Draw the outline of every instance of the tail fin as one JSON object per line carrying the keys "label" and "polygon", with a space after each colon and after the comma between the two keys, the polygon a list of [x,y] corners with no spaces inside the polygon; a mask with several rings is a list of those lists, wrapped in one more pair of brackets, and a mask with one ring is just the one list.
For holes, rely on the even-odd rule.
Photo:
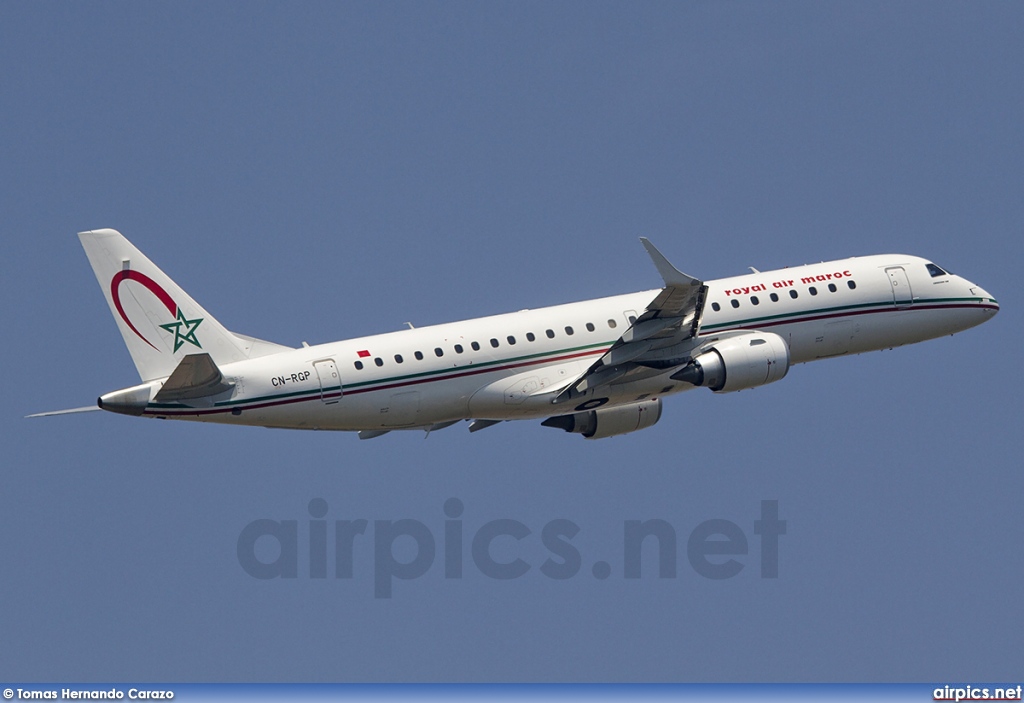
{"label": "tail fin", "polygon": [[169,376],[185,355],[206,352],[216,364],[221,365],[259,355],[252,352],[259,341],[231,333],[116,230],[103,229],[79,233],[80,239],[109,306],[142,380],[147,381]]}

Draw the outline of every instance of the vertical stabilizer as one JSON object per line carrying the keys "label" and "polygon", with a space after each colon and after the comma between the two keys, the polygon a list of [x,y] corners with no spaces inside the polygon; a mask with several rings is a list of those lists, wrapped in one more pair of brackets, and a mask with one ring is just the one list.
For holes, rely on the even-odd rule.
{"label": "vertical stabilizer", "polygon": [[109,306],[142,380],[149,381],[170,375],[186,355],[206,352],[217,366],[248,358],[250,344],[226,329],[116,230],[102,229],[78,234]]}

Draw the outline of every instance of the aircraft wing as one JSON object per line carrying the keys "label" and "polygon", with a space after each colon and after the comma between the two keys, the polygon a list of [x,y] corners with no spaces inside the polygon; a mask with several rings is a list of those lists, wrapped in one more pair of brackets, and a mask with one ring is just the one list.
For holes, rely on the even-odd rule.
{"label": "aircraft wing", "polygon": [[[557,404],[580,398],[603,386],[622,380],[627,376],[676,365],[671,353],[666,354],[666,350],[679,347],[697,336],[708,289],[703,282],[676,269],[648,239],[641,237],[641,241],[664,280],[665,286],[644,311],[601,358],[596,361],[587,371],[558,395],[553,402]],[[685,359],[679,359],[678,364],[684,363]]]}

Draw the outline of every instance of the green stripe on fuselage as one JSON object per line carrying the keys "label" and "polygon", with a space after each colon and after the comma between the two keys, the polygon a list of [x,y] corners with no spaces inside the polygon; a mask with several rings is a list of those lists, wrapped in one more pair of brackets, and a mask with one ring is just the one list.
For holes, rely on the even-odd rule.
{"label": "green stripe on fuselage", "polygon": [[739,327],[744,327],[754,324],[780,320],[788,318],[793,319],[859,309],[878,308],[882,311],[888,309],[901,311],[911,309],[916,305],[956,302],[984,302],[988,300],[984,298],[936,298],[915,300],[913,303],[897,309],[892,300],[881,302],[866,303],[820,308],[790,313],[784,313],[751,318],[716,324],[702,325],[701,331],[713,330],[717,331]]}
{"label": "green stripe on fuselage", "polygon": [[[587,350],[611,346],[616,339],[582,346],[566,348],[550,352],[544,352],[453,367],[359,382],[343,384],[343,390],[353,390],[375,385],[384,385],[411,380],[433,377],[443,377],[448,374],[464,372],[469,369],[481,369],[548,357],[556,357]],[[772,321],[793,319],[844,311],[872,308],[897,311],[892,300],[887,301],[839,306],[772,315],[701,326],[701,332],[720,331]],[[252,398],[227,400],[215,403],[214,407],[230,407],[238,405],[276,401],[308,395],[312,399],[319,398],[322,392],[320,388],[301,391],[269,395]],[[997,302],[992,299],[976,297],[972,298],[938,298],[914,301],[914,305],[960,302]],[[178,403],[150,403],[147,407],[153,409],[197,409]],[[913,309],[913,304],[900,310]]]}
{"label": "green stripe on fuselage", "polygon": [[[353,390],[375,385],[384,385],[411,380],[433,377],[442,377],[447,374],[462,373],[470,369],[484,369],[492,367],[548,357],[557,357],[590,349],[598,349],[610,346],[615,340],[574,347],[549,352],[544,352],[441,369],[352,383],[343,384],[343,391]],[[287,393],[281,393],[250,398],[225,400],[215,403],[213,407],[230,407],[236,405],[275,401],[307,395],[316,399],[322,394],[319,388]],[[195,409],[179,403],[151,403],[146,407],[157,409]]]}

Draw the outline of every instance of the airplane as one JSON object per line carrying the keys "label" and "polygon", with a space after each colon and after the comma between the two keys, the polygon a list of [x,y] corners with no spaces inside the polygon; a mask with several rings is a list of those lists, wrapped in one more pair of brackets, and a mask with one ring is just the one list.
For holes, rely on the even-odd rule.
{"label": "airplane", "polygon": [[703,282],[677,270],[646,237],[640,239],[665,284],[659,289],[387,333],[312,346],[289,347],[229,331],[116,230],[100,229],[78,235],[143,383],[101,395],[95,406],[30,415],[36,417],[101,409],[131,416],[294,429],[352,431],[365,440],[396,430],[436,431],[467,420],[470,433],[510,420],[530,419],[594,440],[646,429],[660,420],[664,397],[701,387],[725,394],[780,381],[795,364],[912,344],[969,329],[992,318],[1000,306],[983,288],[922,258],[896,253],[818,263]]}

